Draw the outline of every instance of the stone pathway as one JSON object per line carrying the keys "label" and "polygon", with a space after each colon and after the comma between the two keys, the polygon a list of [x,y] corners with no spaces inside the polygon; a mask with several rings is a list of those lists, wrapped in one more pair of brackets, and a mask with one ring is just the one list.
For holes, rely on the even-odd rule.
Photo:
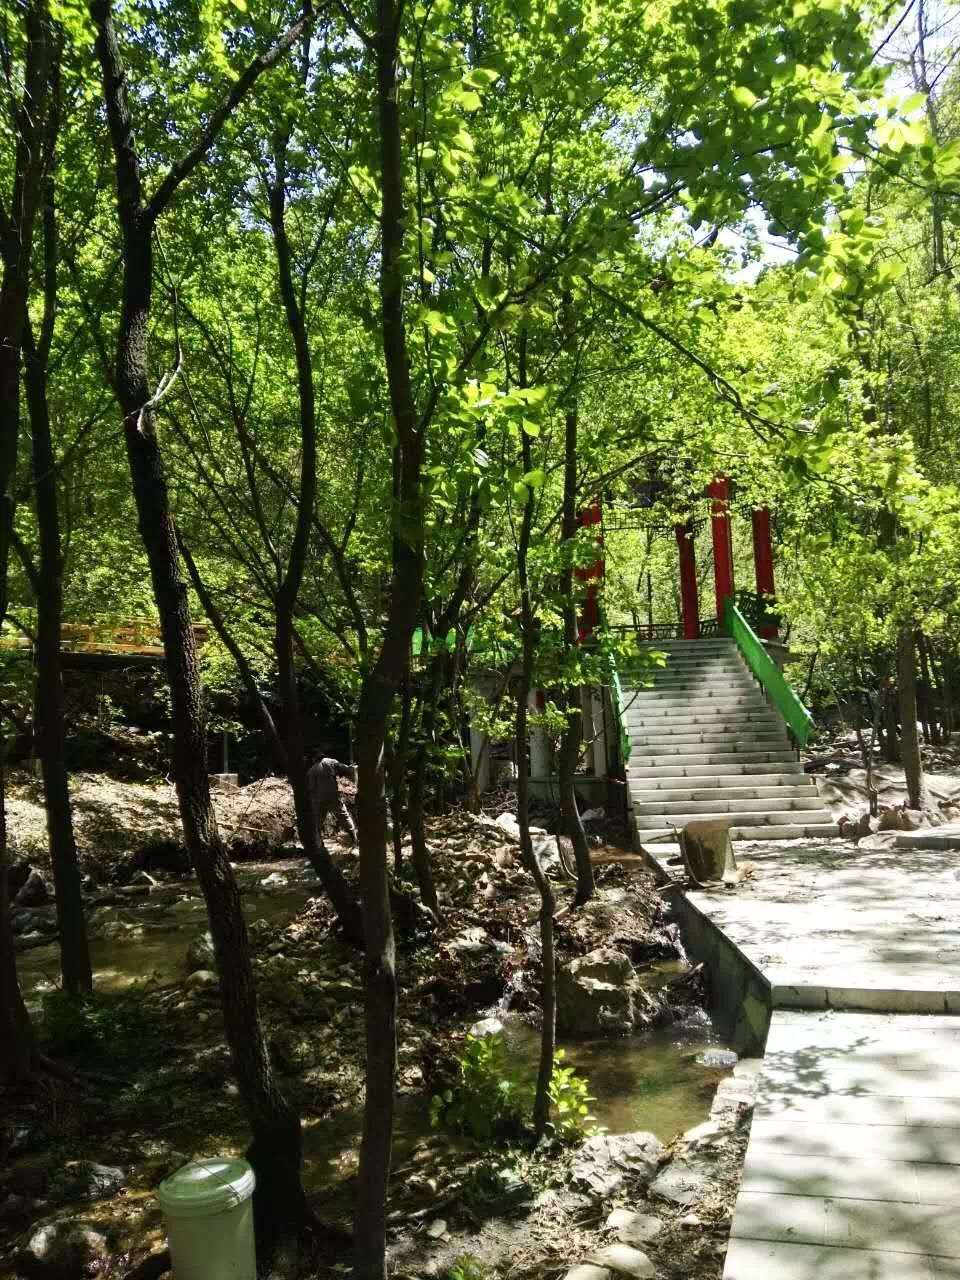
{"label": "stone pathway", "polygon": [[948,853],[917,850],[864,851],[838,841],[819,844],[737,846],[738,861],[755,863],[755,875],[735,889],[691,893],[688,902],[738,949],[745,963],[769,984],[773,1009],[742,1183],[723,1280],[960,1280],[960,1015],[960,965],[960,873]]}

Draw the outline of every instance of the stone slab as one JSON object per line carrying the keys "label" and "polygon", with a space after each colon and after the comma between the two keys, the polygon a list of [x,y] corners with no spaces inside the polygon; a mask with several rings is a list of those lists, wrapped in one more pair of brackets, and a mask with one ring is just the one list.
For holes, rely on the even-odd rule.
{"label": "stone slab", "polygon": [[960,1280],[960,1263],[956,1260],[870,1250],[747,1240],[733,1240],[727,1255],[723,1280]]}
{"label": "stone slab", "polygon": [[895,848],[911,850],[917,849],[928,850],[953,850],[960,849],[960,824],[946,824],[940,827],[900,833],[896,837]]}

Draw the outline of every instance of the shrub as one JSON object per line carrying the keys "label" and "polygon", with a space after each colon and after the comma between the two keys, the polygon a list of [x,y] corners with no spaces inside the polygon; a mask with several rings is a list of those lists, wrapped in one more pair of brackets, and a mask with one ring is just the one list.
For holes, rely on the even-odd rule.
{"label": "shrub", "polygon": [[[444,1124],[482,1142],[496,1136],[503,1137],[519,1136],[532,1109],[536,1081],[520,1075],[509,1063],[503,1034],[475,1038],[468,1035],[462,1055],[457,1060],[459,1078],[455,1084],[431,1100],[431,1123],[434,1128]],[[552,1126],[557,1137],[564,1141],[577,1141],[590,1131],[589,1101],[588,1082],[570,1067],[563,1066],[564,1050],[558,1050],[555,1055],[550,1091]]]}
{"label": "shrub", "polygon": [[115,993],[98,993],[83,997],[73,997],[59,989],[43,996],[42,1036],[46,1046],[53,1054],[71,1054],[100,1061],[128,1063],[154,1057],[163,1046],[163,1030],[151,1017],[144,995],[147,984],[137,984],[124,991]]}

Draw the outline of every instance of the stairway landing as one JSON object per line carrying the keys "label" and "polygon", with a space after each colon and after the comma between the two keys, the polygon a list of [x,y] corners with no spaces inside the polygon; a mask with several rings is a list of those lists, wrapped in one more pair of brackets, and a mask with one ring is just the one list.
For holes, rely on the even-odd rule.
{"label": "stairway landing", "polygon": [[636,839],[645,842],[674,839],[674,829],[692,820],[729,819],[732,839],[777,839],[836,835],[838,830],[820,798],[814,778],[804,774],[779,713],[766,702],[762,690],[746,666],[733,639],[722,637],[692,641],[657,641],[657,647],[668,654],[666,666],[655,673],[651,686],[643,687],[631,681],[629,669],[620,672],[625,707],[624,728],[632,745],[626,774]]}

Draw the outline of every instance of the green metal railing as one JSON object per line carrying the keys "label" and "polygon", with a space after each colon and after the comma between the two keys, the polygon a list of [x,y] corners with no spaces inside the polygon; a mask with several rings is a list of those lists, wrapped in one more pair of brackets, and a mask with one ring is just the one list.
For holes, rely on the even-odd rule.
{"label": "green metal railing", "polygon": [[747,622],[731,598],[726,598],[724,612],[724,629],[737,644],[748,666],[782,716],[798,745],[804,747],[815,729],[813,718],[774,662],[760,639]]}
{"label": "green metal railing", "polygon": [[626,706],[623,691],[615,661],[611,654],[610,661],[611,683],[615,701],[615,712],[619,729],[619,738],[622,764],[625,769],[631,753],[631,745],[626,726]]}

